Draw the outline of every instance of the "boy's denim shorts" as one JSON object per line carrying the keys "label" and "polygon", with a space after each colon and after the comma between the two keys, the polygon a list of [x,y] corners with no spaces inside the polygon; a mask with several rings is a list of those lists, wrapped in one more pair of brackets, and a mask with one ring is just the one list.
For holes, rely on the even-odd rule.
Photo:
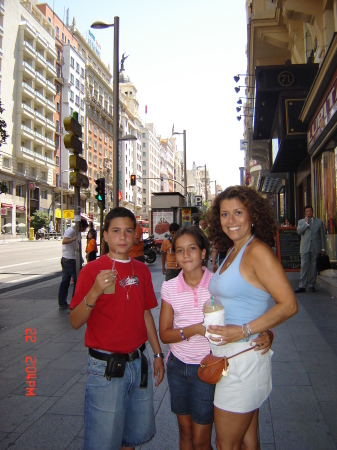
{"label": "boy's denim shorts", "polygon": [[176,358],[171,351],[167,361],[167,375],[171,398],[171,411],[178,415],[191,415],[192,421],[202,425],[213,423],[213,403],[215,386],[202,382],[198,377],[197,372],[199,365],[195,364],[187,364]]}
{"label": "boy's denim shorts", "polygon": [[148,385],[146,389],[140,388],[141,370],[141,358],[126,363],[124,376],[120,378],[113,378],[109,382],[104,376],[106,365],[105,361],[98,360],[88,355],[88,376],[86,386],[84,416],[85,433],[84,440],[84,449],[91,450],[100,450],[104,449],[115,450],[120,450],[121,446],[130,447],[139,446],[151,440],[156,431],[155,424],[153,398],[153,381],[151,365],[146,349],[144,353],[148,360]]}

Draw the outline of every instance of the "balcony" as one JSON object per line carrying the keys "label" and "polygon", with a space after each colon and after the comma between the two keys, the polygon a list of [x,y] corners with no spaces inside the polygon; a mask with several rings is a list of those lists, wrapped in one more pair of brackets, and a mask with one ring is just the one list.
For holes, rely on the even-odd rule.
{"label": "balcony", "polygon": [[21,21],[20,24],[20,28],[22,28],[26,31],[24,31],[25,36],[29,37],[30,38],[35,39],[37,34],[36,30],[29,22],[25,21]]}
{"label": "balcony", "polygon": [[37,122],[43,125],[47,124],[46,123],[46,119],[43,115],[36,111],[35,112],[35,118]]}
{"label": "balcony", "polygon": [[46,84],[47,90],[48,92],[54,95],[56,95],[56,89],[53,83],[52,83],[48,80],[46,80]]}
{"label": "balcony", "polygon": [[33,46],[28,43],[28,41],[24,40],[23,43],[23,50],[25,55],[28,55],[28,57],[36,59],[36,52]]}
{"label": "balcony", "polygon": [[23,61],[23,69],[24,73],[25,73],[33,78],[35,78],[35,69],[29,64],[25,61]]}
{"label": "balcony", "polygon": [[0,3],[0,14],[4,15],[5,9],[4,4],[2,3]]}
{"label": "balcony", "polygon": [[41,134],[35,131],[34,133],[35,137],[35,140],[40,144],[45,144],[46,140],[45,136],[44,136]]}
{"label": "balcony", "polygon": [[49,44],[48,43],[47,51],[51,57],[55,59],[57,58],[57,54],[54,48]]}
{"label": "balcony", "polygon": [[53,104],[50,100],[46,100],[46,106],[47,110],[49,110],[51,112],[56,112],[56,109],[54,103]]}
{"label": "balcony", "polygon": [[47,129],[49,129],[51,131],[55,131],[56,127],[54,123],[54,122],[47,118],[46,119],[46,125]]}
{"label": "balcony", "polygon": [[48,138],[46,138],[46,144],[47,148],[51,150],[55,150],[55,142],[52,140]]}
{"label": "balcony", "polygon": [[28,155],[34,157],[35,152],[25,147],[21,146],[21,150],[23,154]]}
{"label": "balcony", "polygon": [[47,79],[42,75],[38,72],[36,72],[36,87],[46,87]]}
{"label": "balcony", "polygon": [[35,111],[30,107],[23,103],[21,105],[22,111],[22,115],[31,119],[34,119],[35,115]]}
{"label": "balcony", "polygon": [[37,62],[39,62],[42,67],[45,68],[46,68],[47,62],[47,60],[38,52],[36,52]]}
{"label": "balcony", "polygon": [[56,71],[55,67],[49,62],[47,62],[47,72],[48,72],[55,77],[56,77],[57,72]]}
{"label": "balcony", "polygon": [[48,48],[48,44],[47,40],[42,37],[38,32],[37,34],[37,42],[42,45],[45,50],[49,49]]}
{"label": "balcony", "polygon": [[28,95],[31,98],[35,98],[35,90],[25,82],[22,82],[22,85],[24,93]]}
{"label": "balcony", "polygon": [[46,100],[46,98],[41,94],[37,91],[35,91],[35,99],[40,105],[45,106]]}
{"label": "balcony", "polygon": [[47,164],[52,165],[54,167],[55,167],[55,163],[54,159],[50,158],[46,156],[45,159]]}
{"label": "balcony", "polygon": [[34,138],[34,130],[31,129],[31,128],[24,125],[21,125],[21,134],[25,136],[30,138],[30,139]]}

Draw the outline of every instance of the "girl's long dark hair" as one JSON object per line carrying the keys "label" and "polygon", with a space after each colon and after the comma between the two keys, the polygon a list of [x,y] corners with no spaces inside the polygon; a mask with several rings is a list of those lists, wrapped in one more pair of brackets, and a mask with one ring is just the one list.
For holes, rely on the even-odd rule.
{"label": "girl's long dark hair", "polygon": [[187,234],[193,237],[198,247],[202,250],[206,249],[206,254],[204,259],[202,262],[202,266],[207,266],[208,261],[210,252],[210,243],[208,239],[205,235],[203,231],[197,226],[187,226],[189,227],[180,228],[174,236],[172,244],[172,249],[174,253],[176,249],[175,247],[177,239],[183,235]]}

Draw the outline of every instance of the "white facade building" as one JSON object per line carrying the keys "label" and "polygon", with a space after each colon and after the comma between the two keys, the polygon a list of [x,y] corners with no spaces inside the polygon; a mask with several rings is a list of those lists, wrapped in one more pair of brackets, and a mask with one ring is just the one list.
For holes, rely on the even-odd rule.
{"label": "white facade building", "polygon": [[5,109],[2,118],[7,122],[8,143],[2,146],[0,161],[0,177],[9,189],[7,195],[0,194],[1,206],[6,208],[6,214],[1,214],[1,228],[6,224],[6,231],[15,234],[18,230],[18,224],[22,224],[22,229],[25,230],[24,224],[28,226],[28,217],[37,209],[48,212],[53,198],[53,190],[54,152],[55,148],[54,137],[55,128],[54,121],[54,96],[56,92],[54,82],[56,75],[55,63],[57,55],[55,49],[55,30],[43,14],[36,8],[35,3],[27,0],[15,0],[7,1],[1,0],[0,11],[0,23],[2,27],[0,41],[1,97],[2,105]]}

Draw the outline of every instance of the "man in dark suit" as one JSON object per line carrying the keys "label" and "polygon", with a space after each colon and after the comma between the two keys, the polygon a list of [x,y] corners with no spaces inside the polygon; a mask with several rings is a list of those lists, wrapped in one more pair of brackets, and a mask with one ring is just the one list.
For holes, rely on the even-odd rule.
{"label": "man in dark suit", "polygon": [[305,292],[306,287],[308,283],[310,292],[316,292],[315,286],[317,274],[317,260],[320,254],[324,256],[325,250],[325,241],[323,224],[321,220],[313,217],[313,209],[311,205],[307,205],[304,210],[305,214],[305,218],[298,221],[297,233],[301,235],[300,251],[301,255],[301,271],[299,288],[295,290],[295,293]]}

